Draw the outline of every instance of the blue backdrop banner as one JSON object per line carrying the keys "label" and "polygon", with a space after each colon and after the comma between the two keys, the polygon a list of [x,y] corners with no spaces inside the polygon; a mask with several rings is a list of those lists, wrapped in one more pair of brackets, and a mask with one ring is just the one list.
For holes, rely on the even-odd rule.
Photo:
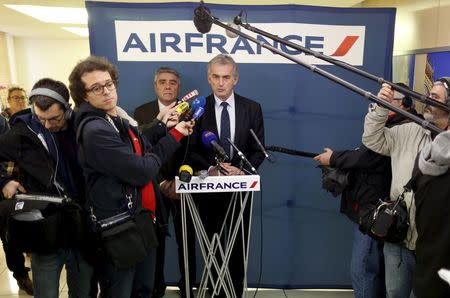
{"label": "blue backdrop banner", "polygon": [[[212,92],[207,82],[206,63],[218,53],[230,53],[239,64],[239,81],[235,89],[237,93],[256,100],[262,105],[265,124],[266,145],[277,145],[304,151],[321,152],[325,146],[337,150],[354,148],[360,145],[364,117],[369,103],[362,97],[241,37],[232,38],[220,27],[214,25],[208,34],[199,34],[192,23],[193,11],[199,4],[191,3],[137,4],[121,3],[86,2],[89,18],[90,45],[92,54],[106,57],[118,66],[120,75],[119,92],[119,105],[132,113],[137,106],[154,99],[153,82],[154,71],[161,66],[173,67],[180,72],[182,80],[181,96],[195,88],[204,96]],[[312,159],[276,154],[277,162],[263,164],[261,168],[262,191],[257,194],[254,206],[248,280],[250,286],[294,288],[307,288],[350,287],[349,267],[354,227],[345,216],[339,214],[339,201],[321,189],[321,173]],[[391,80],[391,70],[395,9],[330,8],[292,5],[251,6],[207,4],[213,15],[226,23],[231,21],[240,11],[244,9],[244,21],[266,31],[348,63],[376,75]],[[248,33],[261,41],[268,43],[290,55],[317,66],[376,94],[380,86],[376,83],[253,33]],[[179,279],[176,252],[173,242],[166,257],[166,280],[175,284]]]}

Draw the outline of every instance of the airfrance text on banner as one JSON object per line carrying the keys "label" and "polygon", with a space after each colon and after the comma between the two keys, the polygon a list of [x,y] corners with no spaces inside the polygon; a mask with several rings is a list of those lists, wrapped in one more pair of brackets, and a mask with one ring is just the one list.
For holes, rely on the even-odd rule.
{"label": "airfrance text on banner", "polygon": [[[197,32],[192,21],[123,21],[115,20],[115,26],[118,61],[181,61],[206,62],[221,52],[232,54],[237,63],[295,63],[273,53],[259,45],[240,37],[234,38],[227,37],[223,28],[214,25],[209,33],[203,34]],[[356,66],[362,66],[364,57],[365,26],[344,26],[294,23],[260,23],[252,25],[263,30],[271,32],[289,41]],[[302,52],[281,44],[261,35],[246,30],[247,34],[256,38],[260,41],[275,47],[310,64],[329,64],[329,63]]]}
{"label": "airfrance text on banner", "polygon": [[176,193],[197,193],[220,192],[230,192],[253,191],[260,191],[260,175],[242,175],[240,176],[210,176],[205,179],[201,179],[198,177],[193,177],[189,183],[181,182],[177,176],[176,178]]}

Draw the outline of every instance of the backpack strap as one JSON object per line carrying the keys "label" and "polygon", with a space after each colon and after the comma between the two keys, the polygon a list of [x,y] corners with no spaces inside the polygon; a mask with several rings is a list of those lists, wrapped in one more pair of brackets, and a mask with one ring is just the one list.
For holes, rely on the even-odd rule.
{"label": "backpack strap", "polygon": [[76,131],[76,141],[79,146],[81,143],[81,137],[84,126],[89,122],[96,119],[100,119],[105,120],[104,118],[97,116],[90,116],[83,119],[82,120],[79,124]]}

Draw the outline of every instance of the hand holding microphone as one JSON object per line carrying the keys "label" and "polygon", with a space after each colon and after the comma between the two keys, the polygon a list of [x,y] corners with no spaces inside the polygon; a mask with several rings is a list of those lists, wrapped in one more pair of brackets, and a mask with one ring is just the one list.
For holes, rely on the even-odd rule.
{"label": "hand holding microphone", "polygon": [[185,136],[191,135],[193,132],[193,128],[195,124],[195,121],[191,121],[182,121],[178,123],[175,127],[175,129]]}
{"label": "hand holding microphone", "polygon": [[176,110],[176,103],[174,102],[167,106],[159,112],[156,118],[162,122],[169,128],[171,128],[175,126],[179,121],[179,117],[175,110]]}

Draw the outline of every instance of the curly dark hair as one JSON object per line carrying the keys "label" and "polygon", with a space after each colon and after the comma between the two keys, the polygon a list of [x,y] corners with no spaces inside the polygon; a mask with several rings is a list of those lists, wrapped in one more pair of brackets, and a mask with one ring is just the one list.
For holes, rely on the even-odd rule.
{"label": "curly dark hair", "polygon": [[[39,88],[46,88],[54,91],[63,97],[65,101],[69,102],[69,90],[63,82],[54,80],[50,78],[42,78],[34,84],[32,90]],[[61,109],[66,110],[66,107],[59,101],[48,96],[42,95],[34,95],[30,97],[30,102],[36,106],[43,111],[45,111],[51,106],[56,103],[60,105]]]}
{"label": "curly dark hair", "polygon": [[108,61],[105,57],[90,56],[85,59],[80,61],[74,68],[71,73],[69,77],[69,85],[70,93],[77,107],[83,103],[86,95],[86,87],[84,83],[80,78],[86,73],[97,71],[106,71],[110,74],[111,78],[117,86],[118,80],[118,71],[115,65]]}

